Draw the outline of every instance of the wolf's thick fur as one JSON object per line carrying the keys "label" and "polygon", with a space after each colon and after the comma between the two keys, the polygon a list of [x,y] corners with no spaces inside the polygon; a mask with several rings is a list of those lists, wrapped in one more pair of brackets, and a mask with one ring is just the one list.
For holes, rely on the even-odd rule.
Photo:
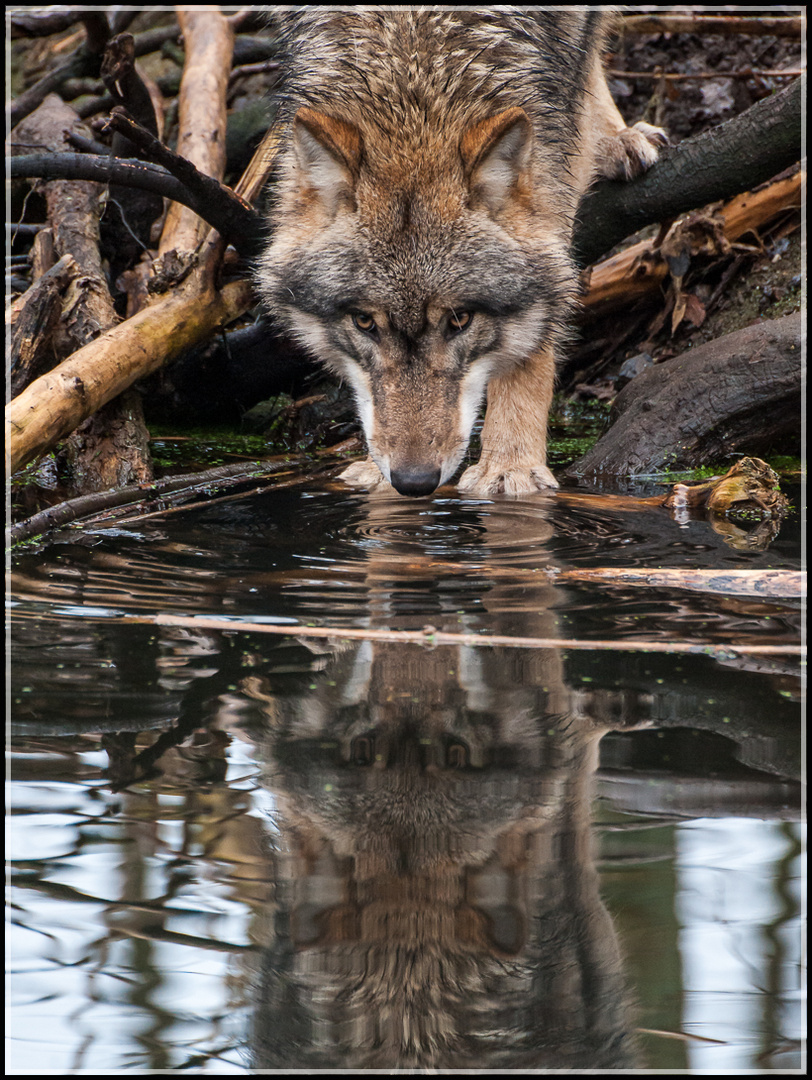
{"label": "wolf's thick fur", "polygon": [[602,9],[466,8],[276,8],[272,16],[283,52],[280,122],[285,126],[272,218],[273,235],[258,272],[259,288],[272,311],[313,353],[352,385],[372,459],[347,468],[344,479],[369,487],[388,481],[402,494],[425,495],[452,478],[461,463],[487,387],[480,462],[464,471],[458,488],[477,494],[528,492],[557,485],[546,464],[546,424],[554,383],[555,353],[575,301],[576,278],[569,251],[575,213],[582,194],[596,175],[631,176],[653,163],[663,133],[644,124],[627,129],[609,94],[599,60],[611,16]]}

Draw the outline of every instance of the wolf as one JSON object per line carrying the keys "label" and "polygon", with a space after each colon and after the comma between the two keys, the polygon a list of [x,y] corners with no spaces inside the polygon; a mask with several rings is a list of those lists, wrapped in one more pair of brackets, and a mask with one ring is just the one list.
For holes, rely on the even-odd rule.
{"label": "wolf", "polygon": [[487,394],[479,461],[463,471],[457,489],[476,496],[529,493],[558,486],[546,463],[546,429],[555,376],[555,360],[576,302],[577,278],[569,249],[580,197],[596,176],[629,178],[652,166],[666,135],[644,122],[627,128],[610,96],[600,60],[613,15],[603,8],[422,8],[354,7],[275,8],[270,17],[280,49],[279,144],[269,242],[257,265],[258,290],[277,322],[352,387],[370,455],[341,474],[348,483],[371,488],[392,486],[404,496],[426,496],[457,474]]}

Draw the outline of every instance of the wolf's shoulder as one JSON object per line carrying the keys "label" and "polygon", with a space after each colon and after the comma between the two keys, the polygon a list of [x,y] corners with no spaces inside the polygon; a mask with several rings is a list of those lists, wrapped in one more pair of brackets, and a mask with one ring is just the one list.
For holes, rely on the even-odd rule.
{"label": "wolf's shoulder", "polygon": [[473,9],[384,7],[278,7],[270,14],[270,29],[276,38],[281,70],[279,96],[292,104],[305,103],[328,110],[343,100],[368,111],[388,101],[396,111],[447,109],[452,114],[474,101],[491,101],[495,109],[517,103],[532,112],[563,109],[582,92],[595,51],[607,33],[609,15],[605,9],[584,7],[560,9],[503,7]]}

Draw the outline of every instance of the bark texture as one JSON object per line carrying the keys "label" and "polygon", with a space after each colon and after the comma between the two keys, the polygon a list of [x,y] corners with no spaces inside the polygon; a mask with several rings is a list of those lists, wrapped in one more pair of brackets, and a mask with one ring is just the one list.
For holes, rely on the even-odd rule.
{"label": "bark texture", "polygon": [[586,455],[567,470],[574,477],[647,474],[702,466],[737,453],[764,454],[782,441],[797,440],[800,427],[802,376],[802,315],[799,311],[779,319],[758,323],[698,347],[640,374],[619,394],[615,402],[612,427]]}

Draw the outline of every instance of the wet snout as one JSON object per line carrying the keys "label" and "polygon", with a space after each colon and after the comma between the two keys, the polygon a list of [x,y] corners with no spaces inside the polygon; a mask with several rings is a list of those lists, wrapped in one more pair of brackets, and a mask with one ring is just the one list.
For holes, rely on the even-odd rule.
{"label": "wet snout", "polygon": [[400,469],[390,469],[390,481],[392,485],[400,494],[408,496],[424,496],[430,494],[439,486],[441,478],[441,468],[438,466],[416,463],[403,465]]}

